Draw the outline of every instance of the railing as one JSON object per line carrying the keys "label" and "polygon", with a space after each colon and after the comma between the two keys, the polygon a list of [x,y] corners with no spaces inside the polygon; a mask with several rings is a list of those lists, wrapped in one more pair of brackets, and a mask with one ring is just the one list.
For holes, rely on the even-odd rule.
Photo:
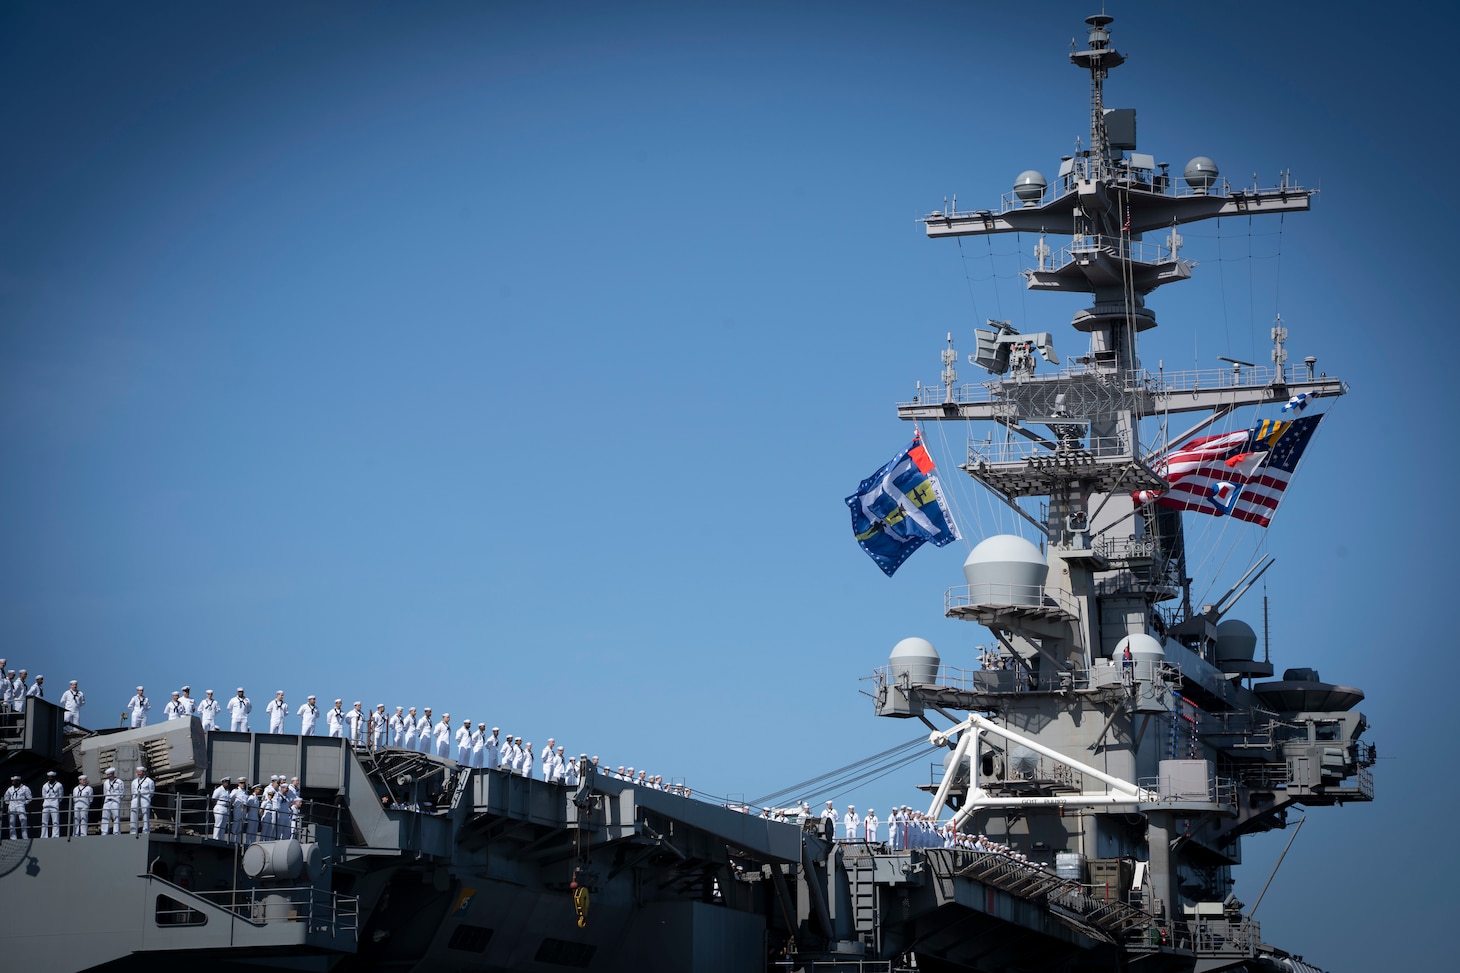
{"label": "railing", "polygon": [[[230,805],[223,840],[242,844],[293,837],[304,843],[315,842],[317,827],[330,827],[338,834],[342,832],[344,809],[334,804],[308,801],[298,810],[286,816],[278,814],[271,815],[262,807]],[[153,795],[150,822],[154,835],[160,837],[166,834],[215,837],[218,828],[211,795],[180,794],[163,791]],[[94,797],[90,813],[91,821],[96,821],[102,800]],[[129,797],[123,797],[121,819],[124,824],[129,817]]]}
{"label": "railing", "polygon": [[333,936],[346,935],[354,936],[358,933],[359,898],[306,886],[290,887],[266,887],[191,893],[256,924],[275,922],[306,922],[311,932],[325,933]]}
{"label": "railing", "polygon": [[[1105,163],[1087,156],[1071,158],[1069,171],[1059,176],[1035,205],[1051,202],[1078,191],[1078,181],[1094,178],[1098,175],[1113,185],[1126,186],[1157,195],[1176,198],[1199,196],[1223,198],[1234,194],[1230,180],[1221,177],[1208,188],[1198,189],[1189,186],[1182,175],[1173,175],[1168,171],[1138,167],[1128,159],[1115,159]],[[922,222],[938,223],[945,220],[1000,215],[1029,207],[1014,190],[1001,194],[999,209],[994,213],[984,210],[958,210],[955,202],[948,212],[936,211],[922,218]],[[1289,184],[1285,176],[1280,185],[1268,188],[1252,187],[1237,190],[1235,194],[1241,196],[1295,196],[1308,192],[1299,185]]]}
{"label": "railing", "polygon": [[[1153,396],[1225,389],[1260,388],[1293,380],[1289,370],[1282,371],[1269,365],[1150,372],[1144,369],[1120,372],[1076,364],[1042,373],[1024,383],[1054,383],[1062,380],[1096,378],[1103,384],[1116,387],[1127,393],[1140,393]],[[937,382],[920,385],[916,399],[898,404],[905,407],[931,406],[949,403],[957,405],[985,403],[1006,398],[1007,388],[1001,381],[991,380],[985,383],[950,386]]]}
{"label": "railing", "polygon": [[1060,589],[1043,585],[1030,585],[989,582],[973,585],[957,586],[949,589],[945,594],[945,615],[958,609],[988,607],[1009,607],[1039,609],[1056,609],[1075,618],[1081,617],[1079,605],[1072,595]]}
{"label": "railing", "polygon": [[1079,440],[1079,445],[1068,449],[1053,449],[1027,440],[989,441],[970,441],[967,447],[967,459],[970,464],[1002,464],[1035,462],[1043,460],[1059,467],[1078,465],[1088,466],[1100,459],[1117,460],[1130,458],[1129,441],[1124,437],[1084,437]]}
{"label": "railing", "polygon": [[[1229,808],[1236,808],[1238,801],[1237,789],[1238,785],[1234,779],[1213,776],[1207,779],[1204,796],[1196,796],[1190,790],[1191,781],[1159,776],[1140,778],[1137,784],[1147,791],[1161,795],[1159,801],[1163,803],[1176,803],[1194,801],[1210,803]],[[1183,793],[1168,793],[1168,791],[1181,791],[1185,789]]]}

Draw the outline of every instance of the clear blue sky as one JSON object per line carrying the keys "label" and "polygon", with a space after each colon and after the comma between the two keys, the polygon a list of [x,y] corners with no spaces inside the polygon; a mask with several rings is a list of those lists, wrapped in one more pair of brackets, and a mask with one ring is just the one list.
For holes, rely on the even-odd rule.
{"label": "clear blue sky", "polygon": [[[937,376],[945,331],[971,352],[973,326],[997,316],[1081,351],[1067,318],[1081,302],[1024,293],[1031,238],[927,242],[915,220],[957,192],[962,206],[993,206],[1025,167],[1053,171],[1088,127],[1087,79],[1065,57],[1097,3],[959,3],[7,4],[0,8],[0,113],[6,132],[0,214],[0,630],[6,655],[56,686],[81,678],[91,724],[109,724],[139,681],[160,699],[179,685],[397,704],[433,707],[728,794],[764,794],[911,738],[918,726],[873,718],[862,680],[903,636],[929,637],[949,663],[971,665],[984,630],[942,619],[942,594],[980,537],[1015,526],[961,483],[952,488],[969,544],[920,551],[890,581],[854,546],[842,498],[911,437],[892,406]],[[1380,761],[1377,804],[1314,812],[1258,914],[1268,938],[1336,971],[1420,967],[1451,955],[1440,930],[1460,909],[1448,812],[1460,798],[1451,769],[1454,630],[1439,552],[1456,549],[1454,520],[1427,508],[1456,472],[1443,430],[1457,413],[1439,370],[1456,355],[1454,297],[1441,293],[1441,236],[1458,224],[1445,169],[1456,150],[1439,69],[1449,32],[1399,5],[1238,3],[1210,6],[1115,4],[1114,42],[1130,59],[1110,77],[1107,104],[1138,109],[1141,148],[1174,165],[1208,154],[1234,182],[1272,184],[1283,167],[1322,191],[1311,214],[1259,225],[1229,220],[1185,232],[1197,279],[1153,295],[1161,326],[1141,349],[1147,365],[1213,367],[1218,355],[1263,360],[1276,313],[1291,328],[1290,350],[1350,382],[1269,532],[1248,527],[1201,579],[1219,594],[1252,557],[1270,550],[1273,658],[1364,689]],[[835,798],[865,806],[915,802],[924,764]],[[1237,894],[1251,903],[1288,835],[1249,840]],[[929,445],[950,481],[965,429],[929,431]],[[1240,614],[1260,624],[1256,593]]]}

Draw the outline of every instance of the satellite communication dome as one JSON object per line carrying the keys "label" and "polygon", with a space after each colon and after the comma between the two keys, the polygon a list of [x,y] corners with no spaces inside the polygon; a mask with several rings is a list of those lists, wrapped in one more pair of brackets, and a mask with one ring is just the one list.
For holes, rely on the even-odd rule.
{"label": "satellite communication dome", "polygon": [[970,598],[975,603],[1038,606],[1041,602],[1041,589],[1048,575],[1048,564],[1038,548],[1031,542],[1015,535],[995,535],[979,543],[968,555],[963,570],[970,589]]}
{"label": "satellite communication dome", "polygon": [[1257,642],[1257,635],[1250,625],[1243,621],[1235,619],[1230,619],[1219,623],[1216,628],[1217,644],[1215,657],[1217,662],[1253,661]]}
{"label": "satellite communication dome", "polygon": [[910,637],[902,640],[895,645],[889,657],[889,664],[894,680],[898,679],[906,672],[910,684],[934,684],[937,680],[937,673],[940,663],[940,657],[934,646],[926,638]]}
{"label": "satellite communication dome", "polygon": [[1013,191],[1018,199],[1026,206],[1034,206],[1038,204],[1046,191],[1047,185],[1045,177],[1038,170],[1027,170],[1020,173],[1016,178]]}
{"label": "satellite communication dome", "polygon": [[1161,662],[1165,660],[1164,650],[1160,642],[1153,637],[1144,633],[1135,633],[1120,640],[1116,647],[1116,658],[1123,658],[1124,649],[1129,646],[1134,662],[1148,661],[1153,662]]}
{"label": "satellite communication dome", "polygon": [[1205,194],[1215,183],[1219,175],[1219,169],[1213,160],[1207,157],[1201,156],[1192,159],[1186,165],[1183,172],[1183,176],[1189,187],[1198,193]]}

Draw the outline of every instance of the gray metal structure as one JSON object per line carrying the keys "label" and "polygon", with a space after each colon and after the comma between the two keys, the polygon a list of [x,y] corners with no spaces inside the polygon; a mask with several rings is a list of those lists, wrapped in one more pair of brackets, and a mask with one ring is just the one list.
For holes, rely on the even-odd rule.
{"label": "gray metal structure", "polygon": [[[1225,616],[1268,561],[1214,605],[1191,604],[1179,513],[1135,504],[1130,492],[1162,485],[1139,438],[1143,417],[1201,412],[1192,432],[1241,407],[1343,393],[1339,380],[1290,373],[1278,339],[1273,365],[1177,376],[1141,370],[1135,336],[1156,324],[1144,298],[1159,285],[1190,277],[1174,227],[1211,217],[1306,210],[1313,192],[1294,185],[1238,191],[1222,183],[1211,159],[1193,159],[1179,183],[1135,149],[1134,114],[1104,109],[1104,80],[1120,62],[1103,15],[1089,18],[1089,47],[1070,56],[1092,79],[1090,148],[1063,162],[1054,187],[1029,170],[997,211],[935,212],[924,220],[930,237],[1025,231],[1071,238],[1057,256],[1041,245],[1030,288],[1093,294],[1073,323],[1091,348],[1059,371],[1036,372],[1034,353],[1059,365],[1049,333],[1022,335],[1004,321],[979,335],[977,361],[999,377],[980,386],[956,387],[950,346],[944,380],[898,408],[907,420],[981,420],[1005,430],[1004,440],[971,446],[966,471],[1005,502],[1041,497],[1040,547],[1010,536],[985,539],[964,566],[969,585],[948,592],[944,612],[988,627],[1008,668],[952,670],[924,640],[906,639],[874,677],[877,714],[926,722],[947,770],[928,796],[928,817],[998,841],[1010,851],[833,841],[820,832],[597,774],[586,761],[574,787],[476,769],[408,750],[357,750],[341,739],[204,731],[195,719],[100,733],[64,727],[59,707],[29,698],[21,714],[0,714],[0,772],[36,784],[55,769],[70,788],[82,771],[96,784],[110,766],[125,780],[143,762],[159,785],[146,832],[96,836],[101,796],[92,804],[89,838],[0,840],[0,954],[13,969],[147,971],[163,968],[435,971],[688,970],[733,973],[779,970],[851,971],[1314,970],[1266,942],[1232,890],[1242,834],[1285,826],[1288,810],[1372,799],[1373,747],[1362,742],[1361,692],[1294,669],[1275,682],[1250,627]],[[297,775],[306,804],[290,834],[247,846],[214,835],[209,793],[221,777],[259,779]],[[1165,244],[1147,247],[1141,234],[1169,230]],[[1128,672],[1116,660],[1127,645],[1134,659]]]}

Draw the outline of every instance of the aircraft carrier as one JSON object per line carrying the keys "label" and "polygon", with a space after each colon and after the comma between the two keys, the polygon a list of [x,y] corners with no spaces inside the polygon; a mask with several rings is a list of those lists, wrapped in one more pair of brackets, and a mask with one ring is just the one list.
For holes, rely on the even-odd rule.
{"label": "aircraft carrier", "polygon": [[[918,796],[932,825],[887,841],[836,840],[820,829],[621,780],[581,762],[578,784],[551,783],[397,748],[357,748],[338,738],[204,730],[196,718],[101,732],[65,726],[62,709],[34,697],[0,724],[0,773],[38,788],[54,769],[69,792],[81,772],[96,784],[109,766],[125,781],[143,764],[158,785],[145,830],[100,836],[98,795],[82,837],[39,839],[39,799],[30,802],[28,837],[0,841],[0,953],[13,970],[245,969],[431,971],[687,970],[759,971],[1309,971],[1320,967],[1266,942],[1233,883],[1243,835],[1288,826],[1290,811],[1374,799],[1360,690],[1327,682],[1300,661],[1277,679],[1257,629],[1232,614],[1271,563],[1262,558],[1216,603],[1193,603],[1183,518],[1229,515],[1240,530],[1261,531],[1327,399],[1347,391],[1340,380],[1287,364],[1286,332],[1276,326],[1272,362],[1180,374],[1141,367],[1136,338],[1157,324],[1145,298],[1159,286],[1192,277],[1177,227],[1219,217],[1259,218],[1308,210],[1314,194],[1285,178],[1276,187],[1231,187],[1210,159],[1197,156],[1176,175],[1136,146],[1134,110],[1105,108],[1105,81],[1124,59],[1112,44],[1109,16],[1096,15],[1069,60],[1090,77],[1090,132],[1050,179],[1029,169],[995,208],[944,209],[923,218],[929,238],[1027,232],[1040,240],[1025,276],[1029,289],[1092,295],[1071,324],[1089,347],[1061,362],[1051,333],[997,321],[973,335],[984,382],[960,386],[951,335],[942,376],[897,411],[916,424],[951,421],[994,431],[970,436],[964,471],[1026,521],[1035,540],[1007,534],[979,539],[943,612],[987,629],[990,644],[978,669],[947,666],[927,640],[905,639],[871,678],[877,716],[920,722],[944,772]],[[298,776],[303,804],[288,833],[246,843],[215,832],[211,793],[221,778],[265,780]],[[1214,457],[1230,468],[1180,510],[1173,449],[1213,428],[1241,443]]]}

